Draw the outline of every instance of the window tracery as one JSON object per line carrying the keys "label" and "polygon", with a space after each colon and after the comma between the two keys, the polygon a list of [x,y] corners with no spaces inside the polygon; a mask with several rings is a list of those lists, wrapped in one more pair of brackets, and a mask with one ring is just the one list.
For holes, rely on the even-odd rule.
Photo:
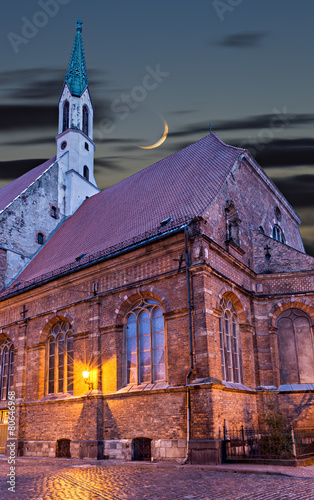
{"label": "window tracery", "polygon": [[0,400],[7,400],[9,391],[13,388],[14,367],[14,347],[12,343],[6,340],[0,347]]}
{"label": "window tracery", "polygon": [[165,380],[165,333],[163,312],[158,302],[149,299],[145,299],[136,303],[128,314],[125,329],[126,351],[126,383],[130,384],[153,383],[159,381]]}
{"label": "window tracery", "polygon": [[52,327],[47,341],[47,345],[48,387],[48,394],[62,393],[69,392],[73,392],[74,358],[73,339],[73,335],[70,324],[66,322],[59,322]]}
{"label": "window tracery", "polygon": [[239,334],[238,318],[232,301],[223,298],[220,304],[221,312],[219,319],[220,340],[221,358],[223,380],[233,382],[243,383],[242,366],[242,357]]}

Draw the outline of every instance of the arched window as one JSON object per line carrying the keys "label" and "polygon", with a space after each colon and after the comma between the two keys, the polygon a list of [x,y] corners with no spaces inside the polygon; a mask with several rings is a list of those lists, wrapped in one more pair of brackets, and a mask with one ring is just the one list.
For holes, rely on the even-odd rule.
{"label": "arched window", "polygon": [[13,385],[14,367],[14,348],[12,343],[6,342],[1,345],[0,350],[0,366],[1,370],[0,381],[0,400],[7,400],[9,391],[12,390]]}
{"label": "arched window", "polygon": [[220,340],[222,371],[223,380],[233,382],[243,383],[242,366],[242,359],[239,335],[238,319],[232,302],[223,298],[220,305],[221,313],[219,318]]}
{"label": "arched window", "polygon": [[131,384],[152,383],[165,380],[165,345],[164,322],[163,312],[158,302],[148,299],[144,299],[135,304],[127,317],[125,333],[126,345],[126,383]]}
{"label": "arched window", "polygon": [[62,131],[64,131],[68,129],[69,127],[69,102],[67,101],[65,101],[63,108],[63,124]]}
{"label": "arched window", "polygon": [[82,110],[83,116],[83,129],[82,129],[84,134],[88,136],[89,130],[89,125],[88,123],[89,119],[89,115],[88,108],[85,104],[83,107],[83,112]]}
{"label": "arched window", "polygon": [[87,166],[85,164],[83,170],[83,175],[86,180],[89,180],[89,170]]}
{"label": "arched window", "polygon": [[279,317],[277,321],[278,333],[278,344],[280,367],[280,380],[282,385],[283,384],[314,383],[314,356],[313,335],[311,329],[311,323],[309,317],[301,309],[292,308],[283,312]]}
{"label": "arched window", "polygon": [[48,394],[62,393],[69,392],[73,392],[73,368],[74,364],[73,357],[73,336],[69,322],[60,322],[53,326],[50,332],[47,343],[47,360],[48,372],[47,376],[48,382]]}
{"label": "arched window", "polygon": [[272,238],[280,242],[285,243],[285,240],[284,235],[282,230],[279,226],[275,224],[273,227],[272,234]]}

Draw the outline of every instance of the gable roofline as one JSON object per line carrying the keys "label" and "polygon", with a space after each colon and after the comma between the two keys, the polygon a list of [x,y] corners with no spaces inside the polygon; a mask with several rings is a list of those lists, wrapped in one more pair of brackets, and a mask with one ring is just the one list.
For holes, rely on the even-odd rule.
{"label": "gable roofline", "polygon": [[293,219],[300,225],[302,219],[300,217],[294,209],[275,184],[264,171],[263,169],[249,152],[248,150],[245,150],[245,154],[243,156],[247,161],[248,163],[256,173],[273,193],[280,201],[287,210]]}

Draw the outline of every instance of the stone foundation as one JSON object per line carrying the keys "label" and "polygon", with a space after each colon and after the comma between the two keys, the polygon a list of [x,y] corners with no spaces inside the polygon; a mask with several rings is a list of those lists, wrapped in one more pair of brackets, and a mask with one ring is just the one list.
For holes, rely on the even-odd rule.
{"label": "stone foundation", "polygon": [[104,440],[104,454],[106,458],[115,459],[128,460],[132,460],[132,439],[123,439],[119,440]]}
{"label": "stone foundation", "polygon": [[18,456],[41,457],[56,457],[56,441],[18,441]]}
{"label": "stone foundation", "polygon": [[186,439],[160,439],[158,440],[152,440],[152,460],[161,461],[178,461],[180,462],[186,458]]}

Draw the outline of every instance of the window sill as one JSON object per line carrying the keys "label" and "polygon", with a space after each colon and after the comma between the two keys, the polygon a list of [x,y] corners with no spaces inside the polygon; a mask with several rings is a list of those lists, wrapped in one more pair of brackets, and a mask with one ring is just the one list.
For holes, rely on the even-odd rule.
{"label": "window sill", "polygon": [[238,383],[226,381],[222,381],[222,383],[226,388],[231,389],[239,390],[244,391],[255,392],[254,389],[252,389],[246,386],[241,383]]}
{"label": "window sill", "polygon": [[59,394],[50,394],[45,396],[38,401],[49,401],[60,400],[69,399],[73,398],[73,394],[69,393],[63,393]]}
{"label": "window sill", "polygon": [[280,392],[293,392],[314,391],[314,383],[303,383],[299,384],[284,384],[279,386],[277,390]]}
{"label": "window sill", "polygon": [[139,392],[153,390],[163,389],[167,389],[169,386],[167,382],[157,382],[155,383],[149,383],[137,385],[129,385],[118,390],[117,393],[122,393]]}

